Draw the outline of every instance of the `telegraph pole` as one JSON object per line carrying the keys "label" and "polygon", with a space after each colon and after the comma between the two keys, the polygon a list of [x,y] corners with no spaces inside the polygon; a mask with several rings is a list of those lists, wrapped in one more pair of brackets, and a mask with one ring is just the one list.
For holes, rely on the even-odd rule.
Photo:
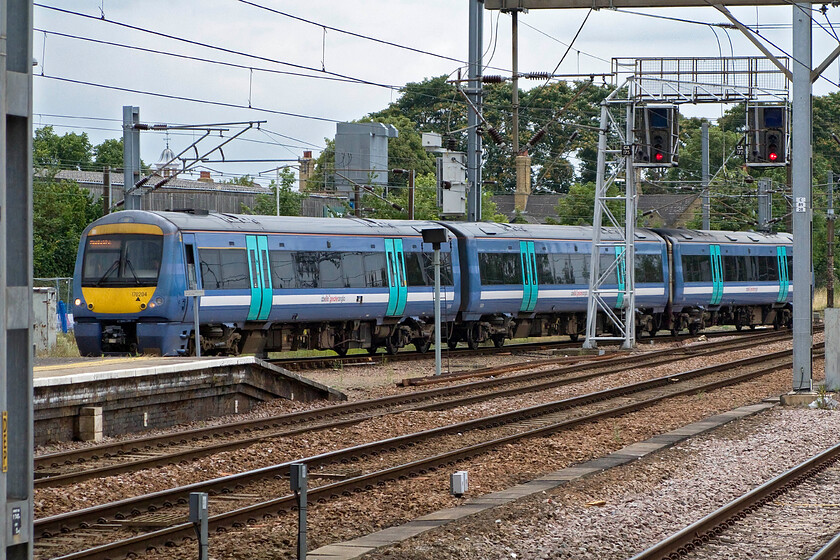
{"label": "telegraph pole", "polygon": [[834,308],[834,225],[835,217],[833,205],[833,186],[834,180],[832,171],[828,171],[827,178],[827,276],[827,308]]}
{"label": "telegraph pole", "polygon": [[710,230],[710,199],[709,184],[710,180],[709,143],[709,122],[704,118],[701,123],[701,139],[702,193],[702,226],[704,230]]}
{"label": "telegraph pole", "polygon": [[140,131],[138,127],[139,122],[139,107],[123,106],[123,128],[124,150],[124,209],[142,210],[142,190],[131,190],[140,180],[141,167],[140,152]]}

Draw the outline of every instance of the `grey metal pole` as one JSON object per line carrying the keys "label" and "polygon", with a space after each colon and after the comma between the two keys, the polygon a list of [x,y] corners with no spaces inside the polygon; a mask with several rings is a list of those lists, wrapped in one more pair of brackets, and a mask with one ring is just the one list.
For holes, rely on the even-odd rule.
{"label": "grey metal pole", "polygon": [[767,179],[762,178],[757,181],[758,189],[758,229],[762,231],[768,231],[770,227],[769,223],[771,218],[770,181]]}
{"label": "grey metal pole", "polygon": [[209,544],[208,521],[209,517],[208,506],[208,494],[204,492],[194,492],[189,494],[189,519],[193,524],[198,539],[199,551],[199,560],[208,560]]}
{"label": "grey metal pole", "polygon": [[300,463],[294,463],[290,465],[290,487],[297,497],[299,514],[298,531],[297,554],[298,560],[306,560],[307,552],[307,497],[308,475],[306,464]]}
{"label": "grey metal pole", "polygon": [[709,191],[710,173],[709,150],[709,122],[703,118],[701,125],[701,141],[702,193],[702,227],[705,231],[710,229],[710,195]]}
{"label": "grey metal pole", "polygon": [[200,304],[200,295],[196,294],[193,299],[194,322],[195,336],[195,349],[196,357],[201,357],[200,336],[199,308]]}
{"label": "grey metal pole", "polygon": [[434,248],[434,255],[433,259],[435,288],[434,297],[435,331],[435,376],[441,375],[441,328],[440,305],[440,247],[437,243]]}
{"label": "grey metal pole", "polygon": [[519,155],[519,104],[518,81],[518,9],[511,10],[512,26],[512,124],[512,145],[514,155]]}
{"label": "grey metal pole", "polygon": [[140,179],[141,168],[140,153],[140,135],[139,130],[135,125],[139,124],[139,107],[123,106],[123,128],[124,150],[124,209],[142,209],[142,193],[138,190],[128,193]]}
{"label": "grey metal pole", "polygon": [[793,216],[793,385],[793,391],[810,391],[812,387],[812,293],[811,284],[812,262],[812,170],[811,166],[812,122],[811,100],[812,90],[811,76],[812,56],[811,4],[797,3],[792,7],[793,19],[793,64],[792,127],[792,157],[791,174],[794,209]]}
{"label": "grey metal pole", "polygon": [[280,216],[280,211],[279,207],[280,205],[279,198],[280,200],[279,193],[279,167],[274,171],[276,172],[275,187],[276,210],[276,216]]}
{"label": "grey metal pole", "polygon": [[415,169],[409,170],[409,175],[408,179],[409,183],[408,204],[408,220],[415,220]]}
{"label": "grey metal pole", "polygon": [[[625,230],[624,234],[625,248],[625,279],[624,312],[625,338],[622,348],[629,349],[635,347],[635,251],[635,225],[637,200],[636,193],[636,170],[633,164],[633,158],[628,156],[626,160],[625,175]],[[634,144],[635,140],[633,127],[635,116],[634,112],[635,106],[632,102],[627,104],[626,140],[628,144]]]}
{"label": "grey metal pole", "polygon": [[[474,111],[468,111],[467,152],[467,174],[469,186],[467,205],[467,221],[480,221],[482,213],[482,172],[481,168],[482,154],[482,140],[478,132],[478,128],[481,123],[479,115]],[[478,111],[482,111],[483,98],[482,85],[483,8],[484,0],[469,0],[469,59],[467,96]]]}
{"label": "grey metal pole", "polygon": [[834,228],[835,217],[833,205],[833,187],[834,179],[832,171],[828,171],[827,178],[827,276],[827,308],[834,308]]}

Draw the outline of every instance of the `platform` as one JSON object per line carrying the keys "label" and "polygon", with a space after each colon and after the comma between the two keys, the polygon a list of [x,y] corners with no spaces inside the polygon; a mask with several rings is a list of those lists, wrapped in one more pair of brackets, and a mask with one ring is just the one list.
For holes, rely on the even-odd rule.
{"label": "platform", "polygon": [[76,438],[79,433],[79,419],[83,408],[102,407],[101,435],[112,436],[249,411],[260,402],[281,398],[306,402],[319,399],[337,401],[346,400],[346,394],[254,357],[231,358],[170,358],[158,357],[82,359],[71,362],[35,366],[34,371],[34,412],[36,445],[52,441],[64,441]]}

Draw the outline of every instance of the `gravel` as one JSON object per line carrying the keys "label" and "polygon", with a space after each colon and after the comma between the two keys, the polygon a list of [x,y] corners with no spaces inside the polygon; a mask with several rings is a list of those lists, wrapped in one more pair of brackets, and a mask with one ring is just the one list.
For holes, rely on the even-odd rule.
{"label": "gravel", "polygon": [[[840,431],[840,413],[817,410],[777,410],[747,419],[630,465],[454,523],[394,546],[374,551],[368,558],[444,559],[477,558],[626,558],[820,450],[834,444]],[[615,451],[627,445],[723,411],[787,392],[791,384],[791,372],[782,371],[719,392],[681,397],[627,416],[578,427],[569,431],[512,445],[460,464],[451,470],[469,470],[470,492],[464,499],[448,496],[449,470],[397,482],[387,487],[310,506],[309,549],[360,536],[537,477],[549,472]],[[74,505],[132,494],[243,469],[275,454],[264,447],[236,457],[218,457],[189,465],[160,469],[153,475],[126,475],[93,485],[39,495],[38,510],[62,509]],[[211,537],[211,558],[294,558],[296,515],[290,514]],[[429,362],[403,363],[311,373],[305,375],[347,391],[355,399],[406,391],[392,386],[399,379],[428,373]],[[445,413],[411,413],[358,427],[354,437],[380,439],[409,425],[416,429],[449,421],[466,410]],[[191,544],[153,553],[148,558],[193,558],[196,552]],[[288,460],[292,446],[309,452],[324,445],[318,436],[286,446],[282,452]],[[500,360],[476,356],[454,370],[499,365]],[[785,347],[769,345],[739,353],[739,357],[768,353]],[[646,378],[674,372],[665,369],[645,372]],[[619,380],[630,383],[635,373],[629,372]],[[595,500],[604,500],[603,507],[586,507]],[[271,404],[255,414],[272,414]],[[821,375],[821,363],[815,363],[815,378]],[[710,365],[711,358],[699,358],[701,365]],[[497,403],[500,411],[514,403]],[[511,361],[521,362],[523,357],[510,357]],[[563,389],[545,398],[562,395]]]}

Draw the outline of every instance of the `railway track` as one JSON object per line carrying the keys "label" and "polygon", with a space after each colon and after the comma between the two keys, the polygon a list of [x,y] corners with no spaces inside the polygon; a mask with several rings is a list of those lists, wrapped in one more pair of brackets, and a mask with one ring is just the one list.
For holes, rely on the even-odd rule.
{"label": "railway track", "polygon": [[[472,371],[448,376],[450,383],[477,377],[494,377],[481,381],[387,397],[341,404],[300,412],[212,427],[201,428],[173,434],[148,437],[40,456],[35,458],[36,488],[73,484],[93,478],[101,478],[142,469],[189,461],[214,454],[240,449],[276,438],[286,438],[305,433],[345,427],[379,416],[409,411],[430,410],[463,406],[484,400],[541,391],[602,376],[618,374],[630,367],[653,367],[695,357],[748,348],[764,343],[773,343],[789,337],[787,332],[770,332],[741,339],[713,342],[697,347],[663,350],[634,355],[585,357],[576,358],[580,363],[568,363],[569,358],[556,358]],[[523,370],[537,370],[530,373],[514,373]]]}
{"label": "railway track", "polygon": [[[326,368],[358,364],[379,363],[383,361],[412,361],[418,359],[430,359],[434,357],[434,352],[424,352],[404,350],[393,354],[383,353],[321,356],[289,358],[278,358],[267,360],[273,364],[294,371]],[[463,348],[459,349],[443,348],[444,359],[490,355],[502,353],[510,353],[514,354],[550,350],[581,350],[581,341],[558,341],[556,342],[541,342],[510,344],[502,347],[488,346],[481,346],[474,350]],[[648,337],[643,341],[668,342],[696,339],[698,335],[684,334],[674,336],[662,334],[652,338]],[[738,335],[735,331],[710,331],[702,334],[710,339]],[[617,343],[604,343],[609,346],[617,346]]]}
{"label": "railway track", "polygon": [[[790,350],[703,368],[450,425],[295,460],[307,463],[310,474],[309,498],[313,502],[387,485],[389,481],[433,471],[524,439],[554,433],[587,423],[635,412],[675,397],[709,391],[746,381],[791,365]],[[288,494],[288,471],[290,462],[42,519],[35,521],[36,551],[71,549],[62,559],[115,558],[157,547],[170,546],[193,535],[192,525],[186,522],[186,499],[190,492],[203,491],[211,494],[210,530],[219,530],[283,514],[295,505],[295,497]],[[149,532],[144,520],[155,516],[168,520],[169,526]],[[92,548],[78,550],[81,542]]]}
{"label": "railway track", "polygon": [[632,558],[632,560],[660,560],[731,558],[809,558],[813,560],[829,560],[840,557],[840,534],[825,544],[826,529],[840,527],[840,508],[831,503],[840,484],[840,444],[831,448],[758,487]]}

